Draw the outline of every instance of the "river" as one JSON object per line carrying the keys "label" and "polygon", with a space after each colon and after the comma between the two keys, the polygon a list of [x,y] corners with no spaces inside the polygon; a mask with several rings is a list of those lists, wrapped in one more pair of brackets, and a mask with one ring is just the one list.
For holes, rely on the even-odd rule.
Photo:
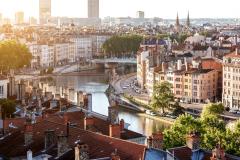
{"label": "river", "polygon": [[[93,76],[95,75],[89,76],[55,76],[48,78],[43,79],[40,81],[44,84],[48,84],[48,88],[47,90],[52,92],[55,93],[59,92],[60,90],[64,88],[73,89],[76,91],[84,91],[92,94],[92,110],[103,115],[108,115],[108,112],[109,102],[105,92],[108,86],[106,83],[109,74],[106,72],[101,75]],[[169,125],[161,121],[148,118],[134,111],[131,111],[124,108],[118,108],[119,118],[120,119],[124,119],[124,120],[128,125],[129,123],[129,129],[145,135],[148,136],[155,132],[164,130],[164,128],[169,127]],[[75,94],[73,94],[70,98],[74,101],[76,101]],[[121,71],[121,73],[126,73],[122,71]]]}

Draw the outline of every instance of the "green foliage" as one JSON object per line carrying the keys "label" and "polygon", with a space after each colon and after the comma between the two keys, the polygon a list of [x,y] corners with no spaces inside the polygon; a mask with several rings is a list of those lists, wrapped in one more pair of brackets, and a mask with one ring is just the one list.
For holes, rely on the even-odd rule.
{"label": "green foliage", "polygon": [[208,115],[214,115],[218,116],[218,115],[223,113],[224,112],[224,108],[223,104],[219,103],[211,103],[209,104],[205,106],[204,106],[201,116],[201,118],[205,119],[204,118],[208,117]]}
{"label": "green foliage", "polygon": [[31,58],[32,58],[31,54],[26,46],[15,41],[9,40],[8,41],[4,41],[0,42],[0,70],[7,71],[10,69],[18,69],[23,67],[26,65],[30,65]]}
{"label": "green foliage", "polygon": [[12,117],[13,114],[16,110],[16,105],[14,101],[6,99],[0,99],[0,104],[2,107],[3,114],[3,118],[7,117],[9,117],[7,118]]}
{"label": "green foliage", "polygon": [[172,113],[174,116],[178,116],[182,114],[184,114],[184,110],[186,110],[181,106],[180,105],[178,102],[175,102],[171,107]]}
{"label": "green foliage", "polygon": [[188,133],[195,132],[200,132],[202,131],[201,122],[200,123],[199,119],[195,119],[195,118],[188,114],[184,114],[184,115],[179,116],[171,127],[170,129],[164,131],[164,147],[166,148],[170,148],[174,147],[181,146],[185,145],[186,141],[186,136]]}
{"label": "green foliage", "polygon": [[230,154],[234,154],[235,155],[240,156],[240,146],[239,148],[240,144],[240,120],[238,120],[235,125],[235,128],[233,130],[227,129],[223,143],[225,147],[226,152]]}
{"label": "green foliage", "polygon": [[152,106],[150,107],[156,111],[159,111],[157,110],[162,109],[163,114],[164,113],[166,108],[168,108],[170,103],[170,102],[174,101],[174,96],[171,90],[172,86],[169,82],[163,82],[159,84],[155,84],[150,106]]}
{"label": "green foliage", "polygon": [[102,47],[105,52],[107,56],[117,56],[117,57],[125,55],[133,52],[134,53],[136,53],[138,50],[140,46],[141,40],[142,42],[142,37],[138,35],[124,35],[120,36],[114,36],[109,39],[106,41],[105,42]]}
{"label": "green foliage", "polygon": [[164,131],[164,144],[165,148],[169,148],[174,147],[185,145],[186,141],[186,137],[188,133],[192,132],[196,132],[200,133],[201,143],[201,148],[208,150],[211,150],[215,148],[216,144],[220,143],[227,153],[235,155],[240,156],[240,119],[236,123],[234,129],[230,130],[231,129],[226,129],[226,125],[219,115],[224,111],[223,105],[219,103],[209,104],[205,106],[201,116],[201,118],[196,118],[196,119],[189,115],[183,115],[179,116],[170,129]]}

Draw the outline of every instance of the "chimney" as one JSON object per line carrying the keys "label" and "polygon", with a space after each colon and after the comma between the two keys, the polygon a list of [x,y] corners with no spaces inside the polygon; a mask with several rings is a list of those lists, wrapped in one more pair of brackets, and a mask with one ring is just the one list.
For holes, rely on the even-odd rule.
{"label": "chimney", "polygon": [[27,152],[27,160],[32,160],[32,152],[33,151],[29,150]]}
{"label": "chimney", "polygon": [[198,133],[192,133],[188,135],[187,135],[186,139],[186,143],[187,147],[188,147],[193,150],[196,150],[200,148],[200,137]]}
{"label": "chimney", "polygon": [[184,57],[184,62],[186,71],[188,71],[188,66],[187,59],[188,58]]}
{"label": "chimney", "polygon": [[237,46],[235,50],[235,55],[238,55],[239,54],[239,50]]}
{"label": "chimney", "polygon": [[70,130],[70,122],[67,122],[67,130],[66,128],[67,137],[69,137],[70,133],[69,128]]}
{"label": "chimney", "polygon": [[55,143],[55,131],[53,130],[46,130],[45,133],[45,150],[51,146]]}
{"label": "chimney", "polygon": [[167,68],[168,68],[168,64],[166,62],[162,62],[162,72],[166,72]]}
{"label": "chimney", "polygon": [[79,140],[74,143],[77,144],[75,148],[75,160],[89,160],[89,148],[87,144],[81,143],[81,141]]}
{"label": "chimney", "polygon": [[238,43],[238,37],[239,36],[235,35],[235,44],[237,47]]}
{"label": "chimney", "polygon": [[58,145],[57,143],[58,151],[58,155],[56,156],[60,157],[65,153],[68,151],[69,151],[68,140],[67,136],[65,135],[64,134],[62,131],[60,135],[58,135]]}
{"label": "chimney", "polygon": [[155,133],[147,139],[147,143],[149,148],[160,149],[164,148],[163,147],[163,135],[160,131],[159,133]]}
{"label": "chimney", "polygon": [[25,146],[27,146],[31,144],[33,140],[33,127],[31,123],[32,122],[27,122],[25,125],[25,129],[24,138]]}
{"label": "chimney", "polygon": [[111,155],[111,160],[121,160],[120,156],[117,154],[117,149],[115,149],[115,150]]}
{"label": "chimney", "polygon": [[177,70],[181,70],[182,68],[182,62],[183,61],[179,60],[177,62]]}
{"label": "chimney", "polygon": [[123,119],[121,119],[120,122],[120,131],[123,131],[124,129],[125,123]]}
{"label": "chimney", "polygon": [[224,151],[219,144],[218,144],[214,150],[212,152],[212,157],[209,159],[214,160],[226,160],[225,156],[225,152]]}
{"label": "chimney", "polygon": [[110,124],[109,127],[109,136],[111,137],[120,138],[121,137],[121,133],[120,126],[119,124]]}
{"label": "chimney", "polygon": [[112,107],[108,107],[108,118],[111,124],[119,124],[119,121],[118,112],[114,106],[110,106]]}
{"label": "chimney", "polygon": [[68,117],[66,113],[63,114],[64,124],[67,125],[67,124],[69,121],[68,122]]}
{"label": "chimney", "polygon": [[93,117],[85,117],[84,120],[84,129],[87,130],[93,127],[94,123],[94,121]]}

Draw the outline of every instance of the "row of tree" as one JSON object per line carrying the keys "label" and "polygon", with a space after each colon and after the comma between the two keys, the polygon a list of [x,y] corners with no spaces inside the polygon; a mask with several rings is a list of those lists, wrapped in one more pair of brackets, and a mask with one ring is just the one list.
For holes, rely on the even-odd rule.
{"label": "row of tree", "polygon": [[138,50],[142,41],[142,36],[136,35],[117,35],[110,38],[111,39],[106,40],[102,47],[104,51],[106,56],[112,56],[117,57],[128,56],[132,54],[135,54]]}
{"label": "row of tree", "polygon": [[17,69],[30,65],[31,59],[32,57],[30,52],[26,45],[22,44],[12,40],[6,40],[8,41],[4,41],[0,42],[0,71],[7,71],[10,69]]}

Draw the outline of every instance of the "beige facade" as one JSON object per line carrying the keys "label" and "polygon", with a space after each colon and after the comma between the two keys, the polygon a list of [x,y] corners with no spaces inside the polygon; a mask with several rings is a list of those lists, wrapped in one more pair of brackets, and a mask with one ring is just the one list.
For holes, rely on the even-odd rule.
{"label": "beige facade", "polygon": [[228,55],[223,58],[223,91],[222,98],[223,104],[227,107],[238,109],[240,108],[240,55],[237,49],[236,53],[232,53]]}

